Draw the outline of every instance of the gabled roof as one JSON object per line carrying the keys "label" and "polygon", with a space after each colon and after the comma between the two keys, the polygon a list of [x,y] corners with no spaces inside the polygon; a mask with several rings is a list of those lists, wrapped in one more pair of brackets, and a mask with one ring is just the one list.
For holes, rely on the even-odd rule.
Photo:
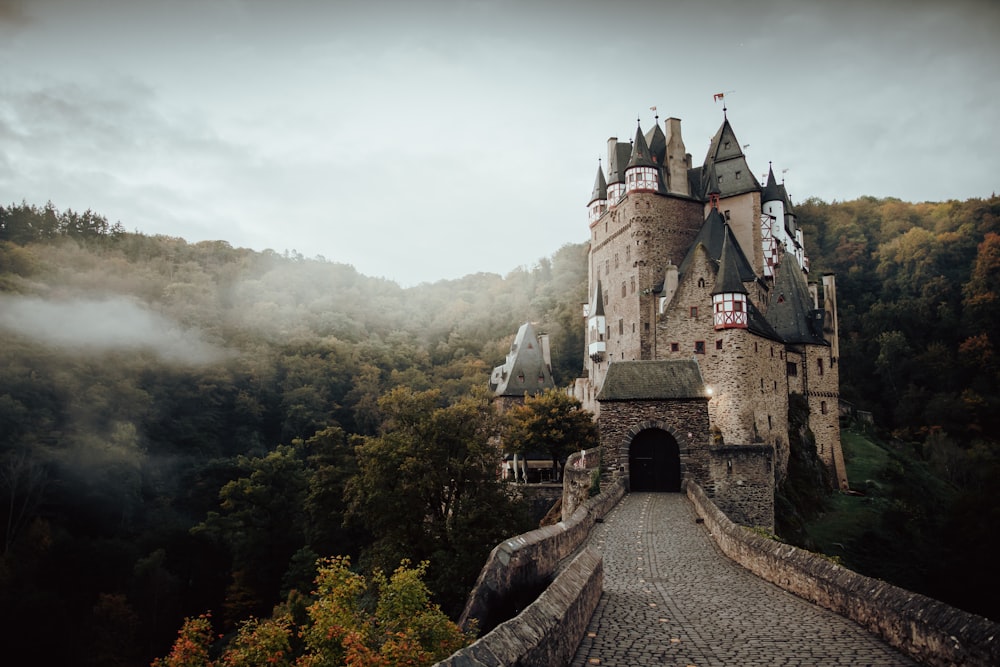
{"label": "gabled roof", "polygon": [[523,396],[527,394],[533,395],[544,390],[556,387],[545,359],[542,347],[533,327],[529,322],[520,327],[504,364],[493,369],[490,384],[497,396]]}
{"label": "gabled roof", "polygon": [[597,397],[598,401],[707,399],[706,387],[697,362],[693,360],[647,360],[643,361],[618,361],[610,363],[602,388]]}
{"label": "gabled roof", "polygon": [[770,296],[766,319],[773,328],[787,343],[798,344],[814,344],[829,345],[823,334],[823,311],[815,308],[807,286],[804,274],[793,257],[786,253],[780,264],[776,269],[774,283]]}
{"label": "gabled roof", "polygon": [[629,161],[625,169],[637,167],[655,167],[656,165],[650,155],[650,150],[641,129],[641,127],[637,126],[636,132]]}
{"label": "gabled roof", "polygon": [[733,246],[734,260],[740,281],[744,283],[754,281],[757,277],[751,265],[732,232],[719,211],[713,207],[710,211],[683,261],[679,268],[679,274],[684,275],[690,265],[695,248],[700,244],[704,246],[710,258],[717,262],[721,259],[723,244],[727,239]]}
{"label": "gabled roof", "polygon": [[733,235],[727,234],[723,240],[723,245],[719,262],[719,270],[717,274],[712,294],[733,293],[750,294],[745,288],[739,274],[739,270],[736,264],[735,251],[729,240]]}
{"label": "gabled roof", "polygon": [[747,329],[754,334],[780,342],[784,342],[784,340],[767,321],[765,317],[753,303],[749,298],[747,302],[748,324]]}
{"label": "gabled roof", "polygon": [[717,131],[712,140],[707,154],[705,160],[706,165],[710,162],[718,162],[734,158],[740,158],[744,157],[741,146],[727,118],[725,118],[723,123]]}
{"label": "gabled roof", "polygon": [[594,187],[590,201],[588,205],[593,203],[595,201],[607,199],[607,185],[603,170],[599,164],[595,181]]}
{"label": "gabled roof", "polygon": [[760,184],[748,166],[740,144],[728,120],[726,118],[712,140],[701,171],[701,180],[696,191],[705,199],[710,192],[710,166],[714,168],[716,185],[722,198],[759,190]]}

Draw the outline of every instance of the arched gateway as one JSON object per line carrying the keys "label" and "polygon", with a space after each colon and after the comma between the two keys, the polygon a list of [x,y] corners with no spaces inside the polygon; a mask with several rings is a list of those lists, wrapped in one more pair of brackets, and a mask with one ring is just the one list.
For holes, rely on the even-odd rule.
{"label": "arched gateway", "polygon": [[677,441],[669,432],[656,428],[649,428],[640,432],[632,439],[629,448],[630,487],[632,491],[661,491],[676,492],[681,490],[681,472],[680,449]]}
{"label": "arched gateway", "polygon": [[697,361],[692,360],[641,360],[610,363],[603,387],[597,398],[599,405],[598,423],[604,460],[613,474],[623,474],[629,476],[629,489],[636,491],[680,491],[683,479],[688,478],[703,485],[707,482],[709,434],[708,395]]}

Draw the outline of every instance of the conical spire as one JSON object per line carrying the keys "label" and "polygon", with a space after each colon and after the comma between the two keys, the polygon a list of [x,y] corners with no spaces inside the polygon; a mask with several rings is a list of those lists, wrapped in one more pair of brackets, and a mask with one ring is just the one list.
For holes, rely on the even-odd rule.
{"label": "conical spire", "polygon": [[740,273],[736,263],[735,252],[732,248],[731,234],[727,228],[727,233],[724,238],[721,255],[719,262],[719,269],[712,294],[735,293],[748,294],[740,278]]}
{"label": "conical spire", "polygon": [[636,167],[655,167],[656,165],[653,161],[650,155],[650,151],[645,138],[641,130],[641,127],[637,126],[635,138],[633,144],[631,156],[626,168],[629,169]]}
{"label": "conical spire", "polygon": [[772,201],[784,201],[785,197],[783,196],[781,187],[777,183],[773,171],[773,169],[769,162],[769,170],[767,182],[762,192],[761,198],[761,202],[764,203]]}
{"label": "conical spire", "polygon": [[600,164],[599,164],[591,199],[589,203],[591,204],[596,201],[607,199],[607,185],[603,170]]}

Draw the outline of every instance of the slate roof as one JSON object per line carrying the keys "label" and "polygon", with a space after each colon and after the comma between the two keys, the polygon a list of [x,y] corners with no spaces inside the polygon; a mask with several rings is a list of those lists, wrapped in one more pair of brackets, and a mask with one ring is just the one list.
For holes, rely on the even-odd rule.
{"label": "slate roof", "polygon": [[497,396],[516,396],[533,395],[541,391],[555,387],[550,370],[544,359],[541,345],[533,326],[529,323],[524,323],[519,329],[504,365],[495,367],[491,375],[490,384]]}
{"label": "slate roof", "polygon": [[603,170],[599,164],[595,181],[594,187],[590,201],[588,205],[593,203],[595,201],[607,199],[607,185]]}
{"label": "slate roof", "polygon": [[721,259],[723,244],[727,236],[734,249],[734,260],[741,282],[750,282],[758,279],[749,261],[733,235],[720,212],[712,208],[679,268],[679,274],[684,275],[690,266],[695,248],[700,244],[704,245],[711,259],[717,262]]}
{"label": "slate roof", "polygon": [[610,363],[603,386],[597,397],[598,401],[656,400],[707,399],[707,390],[697,362],[693,360],[665,360],[657,361],[647,360],[645,361],[618,361]]}
{"label": "slate roof", "polygon": [[736,263],[734,245],[728,240],[733,236],[727,233],[723,240],[723,245],[719,262],[719,270],[717,274],[712,294],[733,293],[749,294],[744,286]]}
{"label": "slate roof", "polygon": [[823,310],[813,308],[813,302],[808,290],[804,274],[793,257],[787,254],[777,268],[774,283],[770,295],[766,320],[781,337],[786,342],[794,344],[812,344],[829,345],[823,334]]}
{"label": "slate roof", "polygon": [[713,166],[720,194],[724,197],[760,190],[760,185],[755,176],[748,166],[740,144],[727,117],[712,140],[701,171],[701,181],[696,189],[704,199],[710,194],[709,165]]}
{"label": "slate roof", "polygon": [[773,169],[769,165],[769,171],[767,181],[761,196],[761,202],[763,203],[771,201],[784,201],[785,197],[778,185],[774,176]]}
{"label": "slate roof", "polygon": [[629,161],[627,165],[626,169],[637,167],[657,167],[650,155],[650,151],[645,138],[641,130],[641,127],[637,126],[636,132]]}
{"label": "slate roof", "polygon": [[666,138],[657,121],[652,129],[645,136],[651,157],[659,165],[665,165],[666,149]]}

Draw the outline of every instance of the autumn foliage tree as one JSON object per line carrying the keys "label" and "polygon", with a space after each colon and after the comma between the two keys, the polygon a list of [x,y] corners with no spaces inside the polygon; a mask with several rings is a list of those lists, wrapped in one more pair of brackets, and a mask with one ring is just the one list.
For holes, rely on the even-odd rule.
{"label": "autumn foliage tree", "polygon": [[319,560],[312,602],[306,607],[306,620],[297,626],[289,605],[279,605],[270,618],[251,618],[242,622],[234,637],[221,649],[218,659],[211,658],[215,639],[210,614],[205,614],[185,621],[169,654],[153,661],[152,667],[257,667],[267,665],[282,667],[339,667],[344,665],[360,667],[418,667],[439,662],[472,641],[475,635],[463,631],[434,604],[423,580],[427,569],[426,561],[413,568],[406,559],[388,576],[378,569],[368,578],[352,570],[349,557],[333,557]]}

